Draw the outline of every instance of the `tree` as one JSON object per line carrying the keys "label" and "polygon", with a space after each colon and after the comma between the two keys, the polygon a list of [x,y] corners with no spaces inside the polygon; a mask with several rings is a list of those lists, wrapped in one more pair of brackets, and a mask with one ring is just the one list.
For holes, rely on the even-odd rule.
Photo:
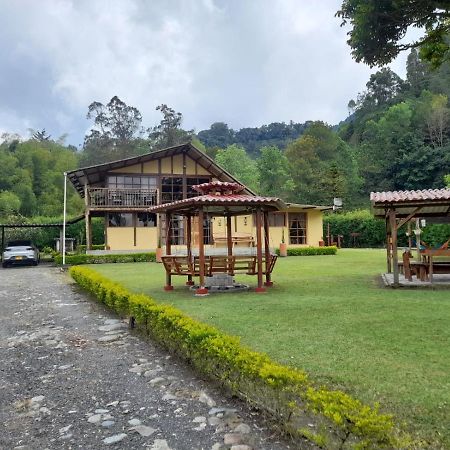
{"label": "tree", "polygon": [[152,128],[148,129],[149,133],[150,145],[153,150],[161,149],[188,142],[191,140],[193,134],[193,130],[186,131],[181,128],[182,120],[182,113],[178,112],[164,104],[161,104],[155,108],[163,113],[163,118],[160,123],[160,124]]}
{"label": "tree", "polygon": [[429,81],[429,72],[427,66],[420,58],[416,49],[413,48],[408,56],[406,65],[407,71],[407,78],[408,88],[410,92],[416,97],[420,96],[422,90],[427,88]]}
{"label": "tree", "polygon": [[211,125],[209,130],[204,130],[199,132],[198,135],[199,140],[208,148],[215,147],[224,148],[229,145],[233,144],[235,136],[234,130],[230,129],[226,123],[222,122],[216,122]]}
{"label": "tree", "polygon": [[253,191],[257,192],[259,183],[256,162],[248,156],[246,150],[234,144],[225,149],[217,151],[216,162],[223,168],[233,175],[244,185]]}
{"label": "tree", "polygon": [[[382,66],[392,61],[403,50],[420,47],[422,57],[436,67],[440,65],[450,57],[448,34],[450,30],[450,6],[448,0],[344,0],[336,15],[342,19],[341,27],[350,24],[352,28],[348,33],[349,37],[347,41],[352,50],[352,55],[357,62],[362,61],[372,67],[376,65]],[[426,32],[423,37],[412,43],[404,43],[400,42],[410,26],[425,28]]]}
{"label": "tree", "polygon": [[358,174],[356,160],[349,146],[327,125],[322,122],[312,122],[301,137],[289,145],[286,151],[286,156],[290,165],[292,177],[295,184],[295,201],[303,203],[324,204],[329,204],[334,197],[343,197],[347,205],[358,203],[358,192],[361,182]]}
{"label": "tree", "polygon": [[12,192],[6,191],[0,191],[0,217],[7,218],[12,215],[17,215],[21,207],[21,203],[20,199],[17,195]]}
{"label": "tree", "polygon": [[99,102],[95,101],[89,105],[88,109],[87,118],[94,120],[94,124],[89,133],[85,136],[83,150],[82,159],[83,165],[96,164],[113,160],[122,159],[126,157],[134,156],[136,151],[136,141],[141,130],[142,116],[138,109],[127,105],[115,95],[106,106]]}
{"label": "tree", "polygon": [[367,90],[363,95],[362,103],[365,105],[369,104],[375,106],[386,105],[397,96],[404,86],[403,80],[394,72],[389,68],[382,68],[381,70],[371,75],[369,80],[366,84]]}
{"label": "tree", "polygon": [[257,165],[259,172],[260,187],[259,192],[263,195],[276,197],[280,197],[287,200],[291,195],[294,188],[294,184],[289,169],[289,163],[285,155],[277,147],[273,146],[270,147],[266,146],[261,149],[261,156],[257,161]]}
{"label": "tree", "polygon": [[51,139],[51,135],[48,134],[45,129],[39,130],[28,129],[31,135],[31,138],[37,141],[41,142],[50,141]]}

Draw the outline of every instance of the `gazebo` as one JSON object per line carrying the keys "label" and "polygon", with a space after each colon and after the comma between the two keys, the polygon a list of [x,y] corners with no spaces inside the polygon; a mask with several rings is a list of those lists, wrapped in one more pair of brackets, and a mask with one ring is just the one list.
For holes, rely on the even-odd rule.
{"label": "gazebo", "polygon": [[[163,261],[166,272],[166,281],[165,290],[172,290],[172,275],[182,275],[187,276],[187,285],[193,285],[192,276],[199,276],[199,284],[195,295],[208,295],[208,290],[205,284],[205,276],[219,273],[232,274],[243,271],[248,274],[257,276],[257,285],[256,292],[262,293],[266,291],[265,287],[272,286],[271,273],[277,257],[270,253],[269,240],[269,223],[268,216],[269,212],[281,210],[287,206],[280,198],[266,197],[244,194],[245,187],[237,183],[213,181],[209,183],[200,184],[192,188],[201,195],[152,207],[148,211],[154,213],[165,213],[166,233],[165,239],[166,251]],[[250,257],[233,255],[232,228],[232,216],[255,214],[256,221],[256,255]],[[227,255],[206,257],[204,239],[204,221],[205,217],[226,217],[226,231]],[[173,216],[184,216],[186,220],[186,256],[171,256],[172,220]],[[192,229],[194,216],[197,218],[198,234],[198,256],[193,257],[192,246]]]}
{"label": "gazebo", "polygon": [[[386,227],[387,269],[388,273],[393,273],[394,286],[399,286],[398,244],[398,231],[400,227],[413,220],[425,219],[433,222],[450,223],[450,188],[444,188],[442,189],[429,189],[413,191],[400,191],[372,192],[370,195],[374,216],[385,220]],[[432,281],[433,269],[433,256],[450,256],[450,251],[445,249],[428,249],[422,254],[429,257],[429,271],[430,281]],[[416,242],[418,249],[420,248],[420,243]],[[421,240],[417,235],[416,240]]]}

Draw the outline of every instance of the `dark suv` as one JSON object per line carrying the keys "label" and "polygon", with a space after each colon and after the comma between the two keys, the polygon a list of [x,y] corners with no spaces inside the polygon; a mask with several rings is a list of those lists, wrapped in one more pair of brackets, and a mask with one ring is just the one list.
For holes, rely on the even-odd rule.
{"label": "dark suv", "polygon": [[19,264],[31,264],[35,266],[40,262],[40,256],[38,248],[32,244],[32,242],[28,240],[18,240],[16,241],[10,241],[7,245],[3,252],[2,265],[5,269],[8,265]]}

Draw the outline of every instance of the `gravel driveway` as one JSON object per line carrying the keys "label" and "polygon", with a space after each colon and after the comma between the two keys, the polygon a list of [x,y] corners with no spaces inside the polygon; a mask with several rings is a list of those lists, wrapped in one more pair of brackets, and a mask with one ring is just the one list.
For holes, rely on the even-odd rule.
{"label": "gravel driveway", "polygon": [[[194,375],[185,365],[134,332],[130,332],[122,321],[78,290],[67,275],[52,266],[0,269],[0,449],[90,449],[113,448],[129,449],[146,448],[165,450],[221,449],[230,448],[234,450],[298,448],[270,432],[260,417],[239,402],[234,402]],[[302,448],[312,448],[303,442]]]}

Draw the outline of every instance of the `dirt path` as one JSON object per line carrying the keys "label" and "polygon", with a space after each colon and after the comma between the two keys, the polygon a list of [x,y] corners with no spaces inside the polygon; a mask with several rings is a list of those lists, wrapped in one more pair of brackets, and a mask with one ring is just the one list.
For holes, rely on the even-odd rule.
{"label": "dirt path", "polygon": [[148,448],[156,450],[230,449],[237,450],[262,449],[285,449],[296,447],[272,436],[258,416],[240,403],[234,403],[199,379],[182,363],[128,329],[126,325],[101,306],[89,299],[72,284],[67,275],[50,266],[12,268],[0,270],[0,449],[88,449],[115,448],[127,449]]}

